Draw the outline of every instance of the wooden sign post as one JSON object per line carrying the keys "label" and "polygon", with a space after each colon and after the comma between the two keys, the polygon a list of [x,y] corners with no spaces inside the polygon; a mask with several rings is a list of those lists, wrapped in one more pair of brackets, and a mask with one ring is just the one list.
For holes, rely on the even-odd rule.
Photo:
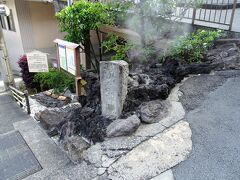
{"label": "wooden sign post", "polygon": [[80,64],[81,66],[80,53],[82,52],[80,49],[80,45],[66,41],[58,39],[57,39],[53,41],[57,44],[58,58],[58,67],[60,70],[62,69],[75,76],[76,91],[76,95],[79,97],[81,94],[81,83]]}

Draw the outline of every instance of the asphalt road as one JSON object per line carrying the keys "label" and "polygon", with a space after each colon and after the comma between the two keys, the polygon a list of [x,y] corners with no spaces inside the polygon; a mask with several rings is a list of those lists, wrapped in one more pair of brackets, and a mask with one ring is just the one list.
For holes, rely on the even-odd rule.
{"label": "asphalt road", "polygon": [[173,168],[175,180],[240,180],[240,99],[240,71],[227,71],[223,72],[219,72],[215,75],[202,75],[188,79],[180,89],[185,94],[180,98],[187,112],[186,119],[189,123],[192,130],[193,151],[192,152],[187,160]]}

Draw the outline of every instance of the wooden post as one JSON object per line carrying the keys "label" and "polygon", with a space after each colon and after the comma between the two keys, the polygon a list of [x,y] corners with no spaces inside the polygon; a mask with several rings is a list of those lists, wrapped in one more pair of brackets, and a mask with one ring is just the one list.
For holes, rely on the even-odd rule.
{"label": "wooden post", "polygon": [[79,48],[81,47],[79,47],[75,49],[75,57],[76,73],[75,83],[76,85],[76,94],[79,98],[81,95],[81,74],[80,70],[81,66],[80,51]]}
{"label": "wooden post", "polygon": [[89,33],[89,37],[85,40],[84,45],[84,51],[86,55],[86,69],[91,69],[91,52],[90,37],[90,31]]}
{"label": "wooden post", "polygon": [[30,105],[29,101],[28,92],[26,89],[24,92],[25,100],[26,98],[26,103],[27,113],[30,114],[31,114]]}

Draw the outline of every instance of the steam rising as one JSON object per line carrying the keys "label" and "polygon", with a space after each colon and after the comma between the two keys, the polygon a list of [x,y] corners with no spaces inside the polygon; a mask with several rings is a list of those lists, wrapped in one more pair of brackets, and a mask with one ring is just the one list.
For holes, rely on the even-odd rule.
{"label": "steam rising", "polygon": [[[166,50],[168,47],[168,42],[173,40],[179,35],[190,32],[191,25],[187,24],[180,23],[181,20],[185,15],[187,11],[197,4],[198,4],[199,0],[196,1],[190,0],[181,1],[181,5],[178,0],[134,0],[130,2],[134,4],[127,10],[128,14],[124,24],[125,27],[132,30],[136,32],[140,35],[141,39],[139,51],[150,47],[152,51],[158,52]],[[110,0],[113,4],[119,2],[120,4],[124,1],[114,0]],[[132,37],[127,38],[132,40]],[[130,1],[125,0],[126,3]]]}

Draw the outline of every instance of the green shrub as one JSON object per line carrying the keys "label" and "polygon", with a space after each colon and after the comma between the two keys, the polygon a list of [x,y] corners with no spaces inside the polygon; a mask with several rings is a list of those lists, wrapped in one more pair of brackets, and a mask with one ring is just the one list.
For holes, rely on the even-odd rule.
{"label": "green shrub", "polygon": [[123,39],[115,35],[111,34],[109,34],[106,40],[102,43],[102,47],[105,48],[105,53],[109,52],[113,52],[114,54],[111,58],[111,60],[127,60],[127,52],[134,46],[127,42]]}
{"label": "green shrub", "polygon": [[133,7],[134,7],[134,3],[132,1],[124,0],[109,0],[111,1],[107,1],[106,5],[108,6],[108,10],[109,16],[113,18],[114,24],[117,26],[126,26],[126,22],[129,17],[129,15],[128,11]]}
{"label": "green shrub", "polygon": [[223,35],[221,30],[217,30],[219,31],[205,30],[197,30],[199,31],[189,34],[179,37],[176,41],[172,43],[169,49],[168,48],[167,56],[171,56],[177,59],[185,61],[189,63],[194,62],[199,62],[203,59],[204,55],[204,54],[209,48],[213,46],[215,40]]}
{"label": "green shrub", "polygon": [[72,91],[74,91],[74,86],[75,80],[74,82],[74,77],[70,75],[65,73],[66,72],[59,71],[55,69],[50,69],[50,71],[49,72],[37,73],[34,76],[33,82],[40,84],[41,89],[42,91],[45,90],[54,89],[55,94],[56,93],[60,93],[63,92],[65,88],[68,88]]}
{"label": "green shrub", "polygon": [[74,4],[66,7],[56,14],[57,19],[58,19],[61,32],[66,32],[65,39],[72,42],[84,44],[87,39],[89,38],[90,34],[89,35],[90,30],[96,30],[101,26],[104,24],[111,24],[113,23],[113,19],[109,15],[108,9],[109,7],[99,2],[90,2],[86,0],[80,0],[75,2],[74,3]]}

